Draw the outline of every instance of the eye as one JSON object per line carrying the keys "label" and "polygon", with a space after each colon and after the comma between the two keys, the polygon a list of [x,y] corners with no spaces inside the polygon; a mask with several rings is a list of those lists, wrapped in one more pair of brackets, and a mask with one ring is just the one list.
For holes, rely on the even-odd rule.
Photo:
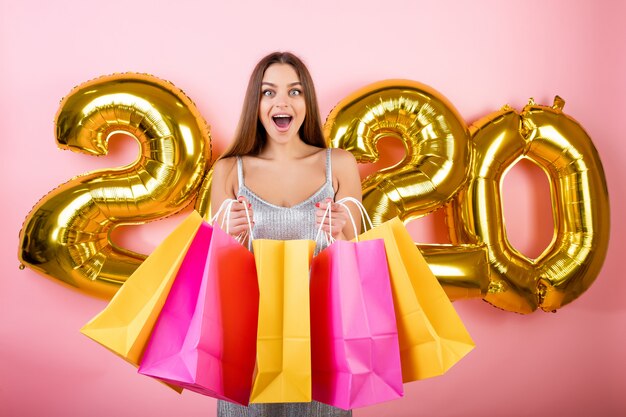
{"label": "eye", "polygon": [[275,94],[273,90],[263,90],[262,92],[262,96],[267,97],[271,97]]}
{"label": "eye", "polygon": [[302,91],[299,89],[293,89],[289,91],[289,95],[292,96],[298,96],[302,94]]}

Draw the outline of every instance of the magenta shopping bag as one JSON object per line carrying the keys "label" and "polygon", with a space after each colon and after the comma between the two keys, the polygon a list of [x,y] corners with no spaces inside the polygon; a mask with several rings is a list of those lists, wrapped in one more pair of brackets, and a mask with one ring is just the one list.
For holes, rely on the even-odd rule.
{"label": "magenta shopping bag", "polygon": [[203,223],[189,249],[181,266],[155,327],[140,364],[139,372],[205,395],[247,405],[249,400],[255,364],[259,293],[253,254],[220,228]]}
{"label": "magenta shopping bag", "polygon": [[336,241],[313,259],[311,271],[311,332],[312,354],[312,395],[314,400],[346,409],[366,406],[398,398],[403,395],[402,377],[398,337],[390,281],[383,239],[358,242]]}

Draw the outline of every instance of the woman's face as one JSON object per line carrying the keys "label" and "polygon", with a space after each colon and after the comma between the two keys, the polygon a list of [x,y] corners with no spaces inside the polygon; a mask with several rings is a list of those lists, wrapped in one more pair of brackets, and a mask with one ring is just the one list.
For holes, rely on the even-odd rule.
{"label": "woman's face", "polygon": [[306,112],[306,105],[302,85],[294,68],[287,64],[272,64],[266,70],[262,79],[261,96],[259,106],[259,118],[269,137],[277,141],[286,142],[295,137],[299,137],[298,132],[304,120]]}

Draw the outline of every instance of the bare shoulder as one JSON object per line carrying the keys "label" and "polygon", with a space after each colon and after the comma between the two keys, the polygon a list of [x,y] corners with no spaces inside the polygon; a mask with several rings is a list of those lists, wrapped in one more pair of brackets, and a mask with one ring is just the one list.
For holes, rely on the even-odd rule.
{"label": "bare shoulder", "polygon": [[236,157],[229,157],[227,158],[219,159],[214,163],[212,167],[213,171],[213,175],[227,176],[236,169]]}
{"label": "bare shoulder", "polygon": [[238,189],[237,165],[235,157],[230,157],[228,158],[220,159],[213,164],[212,169],[212,190],[215,190],[219,194],[223,194],[224,197],[231,198],[235,195]]}
{"label": "bare shoulder", "polygon": [[333,148],[331,152],[331,158],[333,182],[333,187],[335,191],[335,197],[337,200],[347,196],[361,199],[361,186],[359,173],[356,160],[351,153],[343,149]]}
{"label": "bare shoulder", "polygon": [[350,152],[340,148],[332,148],[331,153],[331,158],[333,170],[341,170],[339,171],[347,170],[351,171],[355,169],[357,165],[357,163],[354,157]]}

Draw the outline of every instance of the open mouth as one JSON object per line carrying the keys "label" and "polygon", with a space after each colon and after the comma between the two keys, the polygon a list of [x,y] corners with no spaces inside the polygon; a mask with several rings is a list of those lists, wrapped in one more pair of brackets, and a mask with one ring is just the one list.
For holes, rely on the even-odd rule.
{"label": "open mouth", "polygon": [[290,125],[293,118],[292,116],[286,115],[274,115],[276,116],[272,116],[272,119],[277,128],[281,130],[285,130],[289,128]]}

